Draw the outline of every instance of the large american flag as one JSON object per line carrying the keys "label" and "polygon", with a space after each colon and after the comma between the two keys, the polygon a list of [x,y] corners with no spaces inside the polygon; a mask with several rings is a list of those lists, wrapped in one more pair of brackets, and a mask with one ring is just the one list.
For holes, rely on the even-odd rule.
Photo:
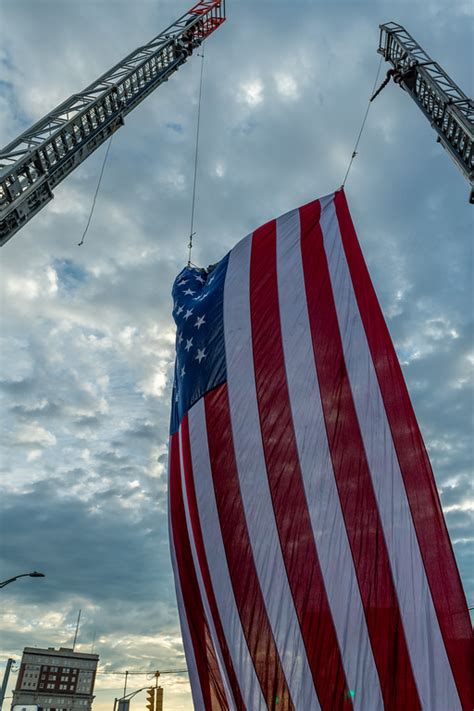
{"label": "large american flag", "polygon": [[180,620],[195,709],[334,711],[341,709],[454,711],[471,709],[471,627],[466,603],[431,469],[400,367],[355,234],[344,193],[339,191],[272,220],[244,239],[210,271],[186,268],[178,275],[173,291],[177,338],[169,462],[170,536]]}

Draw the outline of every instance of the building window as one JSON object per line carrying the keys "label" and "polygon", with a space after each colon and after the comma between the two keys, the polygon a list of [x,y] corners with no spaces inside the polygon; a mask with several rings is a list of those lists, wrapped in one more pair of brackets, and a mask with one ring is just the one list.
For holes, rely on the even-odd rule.
{"label": "building window", "polygon": [[56,685],[52,684],[48,684],[47,687],[49,689],[54,689],[54,686]]}

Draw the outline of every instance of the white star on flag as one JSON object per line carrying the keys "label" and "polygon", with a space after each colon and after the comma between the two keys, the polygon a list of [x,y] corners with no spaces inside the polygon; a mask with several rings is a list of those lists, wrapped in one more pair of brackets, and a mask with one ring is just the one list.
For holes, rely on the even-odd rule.
{"label": "white star on flag", "polygon": [[191,295],[191,296],[195,294],[195,291],[194,291],[189,288],[188,289],[184,291],[184,295]]}
{"label": "white star on flag", "polygon": [[201,316],[203,317],[197,317],[197,322],[196,320],[195,327],[197,327],[199,331],[199,329],[205,322],[205,316]]}
{"label": "white star on flag", "polygon": [[197,281],[198,281],[202,284],[206,283],[205,282],[205,280],[199,275],[195,277]]}
{"label": "white star on flag", "polygon": [[187,283],[188,280],[183,280],[185,279],[181,280],[178,284],[178,286],[181,286]]}
{"label": "white star on flag", "polygon": [[181,372],[180,373],[182,378],[185,374],[185,369],[184,365],[181,369]]}
{"label": "white star on flag", "polygon": [[178,343],[181,344],[183,340],[183,337],[181,333],[179,333],[178,336]]}
{"label": "white star on flag", "polygon": [[192,315],[193,311],[192,308],[190,311],[189,308],[186,312],[185,316],[184,314],[184,319],[186,320]]}
{"label": "white star on flag", "polygon": [[177,310],[177,315],[180,315],[181,313],[184,309],[182,306],[178,306],[180,307]]}
{"label": "white star on flag", "polygon": [[188,353],[191,348],[193,343],[193,338],[189,339],[188,340],[187,338],[186,343],[185,349]]}
{"label": "white star on flag", "polygon": [[206,358],[205,348],[201,349],[198,348],[198,352],[196,356],[195,355],[195,359],[199,361],[199,364],[205,358]]}

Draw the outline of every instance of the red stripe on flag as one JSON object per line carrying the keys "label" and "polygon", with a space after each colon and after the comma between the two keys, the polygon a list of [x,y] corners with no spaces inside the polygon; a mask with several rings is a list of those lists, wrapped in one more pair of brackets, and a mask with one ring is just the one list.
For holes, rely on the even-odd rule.
{"label": "red stripe on flag", "polygon": [[193,563],[192,554],[186,523],[180,470],[178,433],[171,436],[170,463],[170,475],[169,488],[171,521],[176,557],[184,604],[195,656],[206,711],[229,709],[212,641],[206,621],[197,578]]}
{"label": "red stripe on flag", "polygon": [[211,579],[209,568],[206,555],[200,522],[194,480],[189,435],[189,425],[187,414],[181,423],[182,441],[182,452],[188,504],[194,539],[201,572],[205,587],[207,597],[223,658],[237,709],[245,711],[245,707],[224,633]]}
{"label": "red stripe on flag", "polygon": [[241,495],[234,451],[227,389],[227,385],[221,385],[205,396],[206,425],[209,445],[209,452],[217,506],[229,571],[236,602],[249,651],[264,696],[269,708],[274,708],[276,703],[282,711],[293,711],[294,707],[290,695],[267,614],[253,558]]}
{"label": "red stripe on flag", "polygon": [[472,690],[472,670],[474,666],[471,624],[462,585],[444,518],[431,466],[411,403],[402,372],[355,233],[344,193],[340,191],[336,194],[335,205],[343,244],[359,309],[375,369],[406,491],[433,601],[458,691],[462,701],[463,709],[470,711],[474,705]]}
{"label": "red stripe on flag", "polygon": [[301,227],[301,244],[306,293],[312,340],[325,422],[335,477],[367,622],[374,657],[379,675],[385,708],[413,710],[421,708],[410,662],[384,536],[358,422],[345,363],[322,233],[319,224],[320,202],[313,202],[300,209]]}
{"label": "red stripe on flag", "polygon": [[299,463],[286,378],[278,301],[276,242],[276,221],[271,221],[253,234],[250,270],[250,297],[255,376],[261,430],[269,484],[288,578],[317,694],[323,710],[352,708],[339,648],[325,589],[312,530]]}

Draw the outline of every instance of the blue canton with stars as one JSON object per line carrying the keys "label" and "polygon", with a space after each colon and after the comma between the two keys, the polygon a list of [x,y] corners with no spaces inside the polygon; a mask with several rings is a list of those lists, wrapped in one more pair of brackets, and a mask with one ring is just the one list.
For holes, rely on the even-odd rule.
{"label": "blue canton with stars", "polygon": [[224,284],[228,261],[228,255],[212,269],[208,271],[190,267],[184,268],[175,281],[172,292],[174,304],[173,315],[177,327],[175,372],[173,388],[170,430],[172,434],[177,431],[183,417],[193,404],[213,388],[226,381],[226,372],[223,318],[223,302]]}

